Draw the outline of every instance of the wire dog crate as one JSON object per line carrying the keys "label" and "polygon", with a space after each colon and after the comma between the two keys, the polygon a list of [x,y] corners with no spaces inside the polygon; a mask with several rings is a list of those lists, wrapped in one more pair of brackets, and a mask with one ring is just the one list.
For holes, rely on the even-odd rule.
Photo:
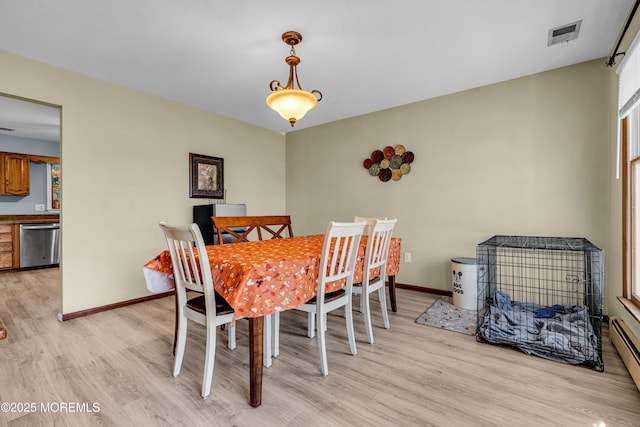
{"label": "wire dog crate", "polygon": [[477,291],[478,324],[476,337],[478,341],[515,347],[526,353],[561,362],[587,366],[599,371],[604,371],[601,340],[602,332],[602,292],[604,277],[604,252],[584,238],[508,236],[495,236],[477,246]]}

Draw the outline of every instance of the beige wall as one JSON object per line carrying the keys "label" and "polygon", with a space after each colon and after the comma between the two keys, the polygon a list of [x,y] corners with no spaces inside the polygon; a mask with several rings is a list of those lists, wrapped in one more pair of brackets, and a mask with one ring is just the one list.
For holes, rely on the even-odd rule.
{"label": "beige wall", "polygon": [[[585,237],[608,252],[609,246],[609,139],[607,70],[602,59],[539,74],[287,134],[287,212],[292,215],[298,233],[321,232],[329,220],[350,220],[355,215],[397,217],[399,221],[394,234],[403,238],[403,251],[412,252],[412,264],[402,262],[397,282],[432,288],[451,290],[450,261],[451,257],[474,256],[477,243],[497,234]],[[399,181],[382,182],[368,175],[361,163],[373,150],[400,143],[416,154],[411,172]]]}
{"label": "beige wall", "polygon": [[208,203],[206,199],[189,199],[188,152],[224,158],[227,199],[228,203],[247,203],[249,214],[285,213],[285,140],[280,134],[179,104],[6,53],[0,51],[0,92],[62,106],[62,131],[61,154],[63,174],[62,181],[62,313],[64,314],[148,295],[142,275],[142,265],[166,247],[157,222],[184,223],[191,221],[192,205]]}
{"label": "beige wall", "polygon": [[[248,203],[250,214],[289,213],[294,217],[296,234],[321,233],[330,219],[349,220],[355,215],[399,217],[396,235],[403,237],[403,251],[412,252],[412,264],[402,262],[399,283],[450,290],[449,259],[458,256],[475,256],[475,244],[495,234],[585,236],[606,251],[606,311],[632,321],[615,299],[620,293],[620,181],[614,180],[616,76],[599,60],[291,133],[286,138],[279,134],[0,51],[0,92],[62,106],[63,209],[62,214],[62,313],[68,313],[147,295],[140,266],[165,247],[156,222],[185,222],[191,219],[191,205],[206,203],[205,199],[188,199],[188,152],[224,157],[228,203]],[[411,173],[397,182],[383,183],[368,175],[361,163],[375,149],[402,143],[417,156]]]}

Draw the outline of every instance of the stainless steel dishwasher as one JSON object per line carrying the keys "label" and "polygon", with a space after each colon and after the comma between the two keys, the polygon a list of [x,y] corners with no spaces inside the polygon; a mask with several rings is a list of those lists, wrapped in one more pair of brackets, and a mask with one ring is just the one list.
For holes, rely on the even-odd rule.
{"label": "stainless steel dishwasher", "polygon": [[42,266],[59,264],[59,223],[42,223],[38,224],[20,224],[20,268]]}

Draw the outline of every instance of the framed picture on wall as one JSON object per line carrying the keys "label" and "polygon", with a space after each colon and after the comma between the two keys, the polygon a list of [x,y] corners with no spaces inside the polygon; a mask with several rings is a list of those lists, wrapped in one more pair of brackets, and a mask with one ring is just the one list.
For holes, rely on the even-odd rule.
{"label": "framed picture on wall", "polygon": [[189,194],[190,198],[211,198],[220,199],[224,198],[224,159],[221,158],[189,153],[190,177]]}

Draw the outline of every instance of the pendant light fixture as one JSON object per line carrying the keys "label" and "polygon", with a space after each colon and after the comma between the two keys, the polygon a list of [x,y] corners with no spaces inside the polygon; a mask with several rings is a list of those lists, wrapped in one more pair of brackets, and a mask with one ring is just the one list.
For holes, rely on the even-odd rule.
{"label": "pendant light fixture", "polygon": [[[295,50],[295,46],[302,41],[302,35],[294,31],[289,31],[282,34],[282,40],[291,47],[289,56],[285,58],[285,62],[289,65],[289,76],[287,84],[284,88],[278,80],[271,81],[270,86],[272,93],[267,97],[266,102],[268,106],[280,114],[281,117],[289,121],[292,126],[310,110],[316,106],[317,102],[322,99],[322,94],[319,90],[305,91],[302,89],[298,80],[297,70],[297,66],[300,62],[300,58],[296,56]],[[293,86],[295,82],[297,89]]]}

